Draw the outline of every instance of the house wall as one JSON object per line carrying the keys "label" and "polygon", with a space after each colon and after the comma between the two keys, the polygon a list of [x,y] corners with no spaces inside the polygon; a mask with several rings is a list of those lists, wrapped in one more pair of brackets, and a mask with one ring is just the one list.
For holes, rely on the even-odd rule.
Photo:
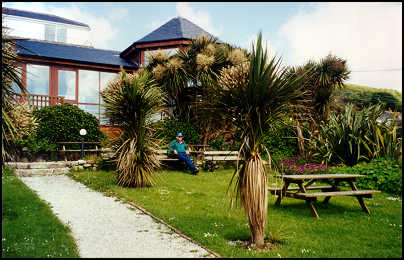
{"label": "house wall", "polygon": [[[47,21],[33,19],[16,16],[3,15],[3,26],[7,26],[9,28],[9,35],[12,36],[32,39],[41,40],[45,40],[45,25],[55,26],[56,30],[63,28],[66,30],[66,40],[64,43],[74,44],[87,46],[91,46],[90,35],[90,29],[86,27],[77,26],[68,24],[58,23]],[[60,42],[56,37],[54,41],[56,42]]]}

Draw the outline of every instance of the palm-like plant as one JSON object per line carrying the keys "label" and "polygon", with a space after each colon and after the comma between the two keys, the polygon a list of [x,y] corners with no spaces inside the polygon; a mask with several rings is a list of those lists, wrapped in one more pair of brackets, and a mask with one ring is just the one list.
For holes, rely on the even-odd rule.
{"label": "palm-like plant", "polygon": [[[252,235],[252,242],[260,248],[264,247],[264,239],[267,214],[267,171],[261,155],[264,151],[268,152],[263,144],[263,135],[273,123],[282,118],[283,114],[288,111],[291,102],[296,102],[303,94],[299,82],[300,78],[289,77],[285,69],[280,69],[280,59],[274,58],[268,60],[267,51],[262,48],[262,37],[261,32],[258,36],[256,46],[252,48],[252,53],[244,66],[247,70],[246,76],[234,82],[226,76],[226,70],[222,70],[218,94],[219,106],[225,109],[234,118],[236,126],[240,129],[243,141],[239,151],[241,158],[229,186],[235,179],[234,192],[235,197],[246,210]],[[242,63],[239,68],[241,72],[245,71]],[[271,161],[270,153],[268,153],[269,161]]]}
{"label": "palm-like plant", "polygon": [[118,176],[117,181],[118,185],[129,187],[146,187],[154,184],[154,169],[161,165],[157,155],[157,150],[159,146],[158,140],[153,138],[153,130],[150,126],[155,115],[161,112],[164,101],[163,91],[156,84],[150,73],[147,71],[128,75],[122,70],[116,80],[110,83],[107,87],[101,94],[105,103],[105,116],[109,118],[110,122],[119,125],[123,131],[122,135],[112,140],[112,145],[114,152],[114,157],[117,163],[117,172]]}
{"label": "palm-like plant", "polygon": [[15,93],[13,89],[13,83],[22,93],[26,93],[21,80],[21,72],[15,63],[21,60],[19,60],[15,51],[16,43],[17,39],[9,38],[7,35],[6,28],[2,27],[2,168],[6,159],[10,158],[13,152],[13,144],[17,134],[14,122],[10,116],[10,112],[13,108],[12,98],[13,98]]}
{"label": "palm-like plant", "polygon": [[318,151],[326,162],[343,163],[351,166],[356,164],[361,160],[369,161],[375,158],[386,156],[392,157],[397,159],[400,156],[402,144],[402,140],[398,135],[399,130],[397,125],[389,122],[379,122],[378,120],[385,110],[380,104],[367,106],[361,110],[357,111],[352,103],[345,106],[344,112],[340,114],[331,113],[326,124],[320,126],[319,136],[313,139],[313,146],[322,147]]}
{"label": "palm-like plant", "polygon": [[315,108],[319,116],[318,120],[319,119],[325,121],[328,116],[328,108],[331,94],[335,89],[344,87],[344,81],[348,79],[350,72],[347,67],[346,62],[347,61],[332,55],[329,55],[324,58],[317,64],[315,81],[313,92],[314,102]]}

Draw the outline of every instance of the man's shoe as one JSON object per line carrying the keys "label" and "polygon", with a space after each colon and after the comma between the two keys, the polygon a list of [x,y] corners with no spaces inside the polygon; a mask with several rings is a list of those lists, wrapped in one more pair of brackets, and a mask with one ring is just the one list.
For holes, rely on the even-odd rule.
{"label": "man's shoe", "polygon": [[197,175],[197,174],[199,171],[199,169],[196,169],[193,171],[192,172],[193,175]]}

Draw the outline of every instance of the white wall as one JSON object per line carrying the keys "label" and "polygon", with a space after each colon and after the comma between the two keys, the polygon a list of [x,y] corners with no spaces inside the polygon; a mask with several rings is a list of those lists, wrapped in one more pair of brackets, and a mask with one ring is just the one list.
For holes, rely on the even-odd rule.
{"label": "white wall", "polygon": [[83,27],[76,26],[67,24],[57,23],[26,18],[22,17],[3,15],[3,26],[9,27],[9,35],[11,36],[22,37],[32,39],[41,40],[45,40],[45,24],[54,25],[58,27],[65,27],[67,31],[67,41],[66,43],[79,45],[92,46],[90,39],[90,29]]}

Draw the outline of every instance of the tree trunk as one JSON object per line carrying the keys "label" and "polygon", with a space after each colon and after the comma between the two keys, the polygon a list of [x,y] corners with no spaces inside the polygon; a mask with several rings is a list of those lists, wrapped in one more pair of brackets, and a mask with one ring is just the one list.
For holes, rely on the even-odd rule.
{"label": "tree trunk", "polygon": [[296,119],[297,138],[299,151],[301,156],[304,157],[306,157],[305,156],[304,139],[299,121],[300,120]]}
{"label": "tree trunk", "polygon": [[256,245],[259,248],[263,248],[265,245],[264,239],[265,235],[264,230],[264,226],[260,227],[254,227],[250,226],[250,227],[252,234],[252,243]]}
{"label": "tree trunk", "polygon": [[247,213],[252,236],[252,242],[259,248],[263,248],[265,244],[264,245],[265,228],[267,216],[267,206],[268,202],[267,193],[267,179],[266,170],[262,160],[256,150],[253,156],[247,162],[241,186],[241,199]]}

